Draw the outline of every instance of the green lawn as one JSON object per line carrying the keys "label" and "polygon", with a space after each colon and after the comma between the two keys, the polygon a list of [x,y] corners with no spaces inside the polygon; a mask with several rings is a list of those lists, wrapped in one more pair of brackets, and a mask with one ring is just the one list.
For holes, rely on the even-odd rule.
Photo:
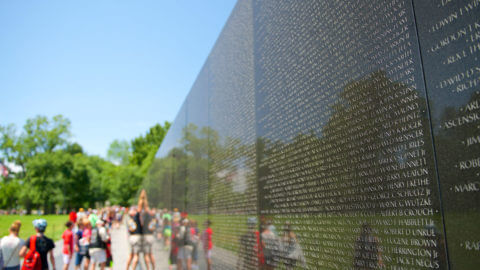
{"label": "green lawn", "polygon": [[2,215],[0,218],[0,238],[9,234],[8,230],[10,226],[15,220],[19,220],[23,223],[20,232],[20,238],[25,239],[34,234],[35,232],[32,222],[38,218],[43,218],[47,220],[48,225],[45,233],[47,237],[51,238],[55,241],[61,239],[62,232],[66,229],[65,224],[68,220],[68,215],[46,215],[42,216],[32,215]]}

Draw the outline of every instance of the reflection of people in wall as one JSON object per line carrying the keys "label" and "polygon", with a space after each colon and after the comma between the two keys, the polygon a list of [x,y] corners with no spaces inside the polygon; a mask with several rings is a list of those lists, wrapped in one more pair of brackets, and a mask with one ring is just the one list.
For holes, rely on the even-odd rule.
{"label": "reflection of people in wall", "polygon": [[211,221],[207,219],[204,224],[206,228],[202,235],[202,239],[203,249],[207,266],[207,270],[211,270],[211,263],[212,265],[211,258],[211,254],[213,246],[212,239],[213,231],[211,228]]}
{"label": "reflection of people in wall", "polygon": [[287,270],[295,268],[298,263],[304,267],[306,266],[306,260],[303,253],[302,249],[295,234],[292,229],[291,224],[287,223],[284,229],[284,233],[281,239],[283,250],[284,263]]}
{"label": "reflection of people in wall", "polygon": [[277,264],[279,257],[281,248],[280,247],[280,242],[275,232],[275,228],[273,224],[269,221],[268,221],[262,225],[263,229],[261,236],[261,241],[265,262],[262,268],[266,270],[271,270],[275,268]]}
{"label": "reflection of people in wall", "polygon": [[382,257],[382,248],[378,245],[379,241],[377,237],[373,235],[371,226],[367,223],[363,223],[360,234],[356,240],[355,247],[353,269],[377,269],[385,267]]}
{"label": "reflection of people in wall", "polygon": [[237,263],[237,270],[258,270],[260,266],[264,262],[262,249],[260,243],[260,232],[256,229],[257,223],[257,217],[249,217],[247,220],[247,225],[248,229],[246,233],[241,236],[240,239],[239,257]]}

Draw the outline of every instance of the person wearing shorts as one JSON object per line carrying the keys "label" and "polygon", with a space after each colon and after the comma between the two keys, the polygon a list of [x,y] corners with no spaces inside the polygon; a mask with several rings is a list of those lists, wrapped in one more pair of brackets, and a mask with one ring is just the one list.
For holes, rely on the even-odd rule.
{"label": "person wearing shorts", "polygon": [[74,226],[73,222],[69,220],[65,225],[67,228],[62,235],[63,243],[63,270],[67,270],[70,264],[71,260],[73,256],[74,236],[73,232],[72,230]]}
{"label": "person wearing shorts", "polygon": [[147,269],[151,263],[151,269],[155,269],[155,262],[152,249],[155,239],[154,233],[156,229],[156,225],[157,225],[155,217],[155,213],[153,210],[145,209],[139,214],[142,215],[141,221],[143,221],[142,232],[143,239],[142,245],[142,249],[144,254],[145,262]]}
{"label": "person wearing shorts", "polygon": [[132,269],[136,269],[138,263],[139,257],[139,253],[142,252],[142,232],[139,215],[134,206],[130,209],[128,218],[126,224],[127,222],[128,234],[129,232],[128,240],[130,252],[129,256],[127,260],[127,264],[126,269],[129,269],[131,263],[133,267]]}
{"label": "person wearing shorts", "polygon": [[109,238],[105,227],[104,226],[104,221],[100,219],[96,220],[97,219],[91,219],[91,224],[93,228],[91,232],[89,247],[90,258],[91,264],[91,270],[95,269],[96,264],[100,265],[101,270],[105,269],[107,259],[106,252],[106,243]]}
{"label": "person wearing shorts", "polygon": [[206,228],[202,235],[202,239],[203,249],[205,255],[205,259],[207,263],[207,270],[210,270],[212,262],[211,261],[211,254],[213,246],[212,239],[213,232],[211,228],[211,222],[212,221],[208,220],[203,224],[207,227]]}
{"label": "person wearing shorts", "polygon": [[84,227],[82,235],[82,239],[80,239],[80,245],[86,250],[85,254],[84,258],[85,256],[84,270],[88,270],[90,264],[90,260],[91,258],[88,250],[91,233],[92,227],[90,221],[86,218],[81,219],[83,220]]}
{"label": "person wearing shorts", "polygon": [[169,246],[170,246],[170,242],[172,234],[172,231],[171,220],[168,220],[166,217],[163,222],[164,226],[163,232],[164,240],[164,245],[166,250],[168,250]]}
{"label": "person wearing shorts", "polygon": [[192,261],[193,245],[192,246],[189,240],[190,234],[189,220],[185,218],[185,219],[182,220],[182,225],[179,229],[179,234],[178,232],[177,237],[179,240],[179,248],[177,260],[177,265],[179,269],[182,269],[182,266],[185,265],[187,270],[191,270]]}
{"label": "person wearing shorts", "polygon": [[77,219],[77,229],[74,235],[75,249],[76,253],[75,260],[75,270],[79,270],[82,260],[85,255],[88,248],[88,244],[86,247],[85,244],[81,245],[80,242],[83,237],[83,232],[84,226],[83,222],[84,222],[83,218],[81,219]]}

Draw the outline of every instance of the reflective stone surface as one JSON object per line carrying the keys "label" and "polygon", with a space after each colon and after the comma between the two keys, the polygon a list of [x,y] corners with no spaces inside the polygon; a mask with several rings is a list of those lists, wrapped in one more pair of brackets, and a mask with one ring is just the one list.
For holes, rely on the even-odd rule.
{"label": "reflective stone surface", "polygon": [[441,188],[450,265],[455,269],[477,269],[480,262],[479,254],[480,243],[480,110],[480,1],[428,1],[415,1],[416,12],[418,20],[418,30],[431,116],[440,186]]}
{"label": "reflective stone surface", "polygon": [[145,182],[149,195],[161,207],[178,207],[201,225],[209,218],[214,232],[212,258],[213,269],[364,269],[473,269],[480,263],[479,214],[480,167],[478,102],[480,89],[480,2],[444,0],[392,1],[247,1],[238,2],[157,154],[156,159]]}

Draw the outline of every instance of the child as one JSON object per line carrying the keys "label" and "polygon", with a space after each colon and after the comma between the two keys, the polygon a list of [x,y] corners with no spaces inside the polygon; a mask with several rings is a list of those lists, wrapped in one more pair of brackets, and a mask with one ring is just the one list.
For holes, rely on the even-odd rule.
{"label": "child", "polygon": [[171,221],[166,218],[165,218],[163,223],[164,225],[164,229],[163,233],[164,239],[165,251],[166,249],[167,251],[170,246],[170,241],[172,234],[172,230]]}
{"label": "child", "polygon": [[74,240],[73,235],[73,231],[72,231],[74,224],[73,222],[69,220],[65,225],[67,228],[64,232],[62,236],[63,242],[63,261],[64,265],[63,266],[63,270],[67,270],[71,261],[73,254]]}
{"label": "child", "polygon": [[88,246],[84,245],[81,245],[80,241],[83,237],[84,225],[84,220],[82,217],[81,219],[77,219],[77,230],[75,234],[75,251],[77,252],[75,262],[75,270],[79,270],[82,260],[87,253]]}

